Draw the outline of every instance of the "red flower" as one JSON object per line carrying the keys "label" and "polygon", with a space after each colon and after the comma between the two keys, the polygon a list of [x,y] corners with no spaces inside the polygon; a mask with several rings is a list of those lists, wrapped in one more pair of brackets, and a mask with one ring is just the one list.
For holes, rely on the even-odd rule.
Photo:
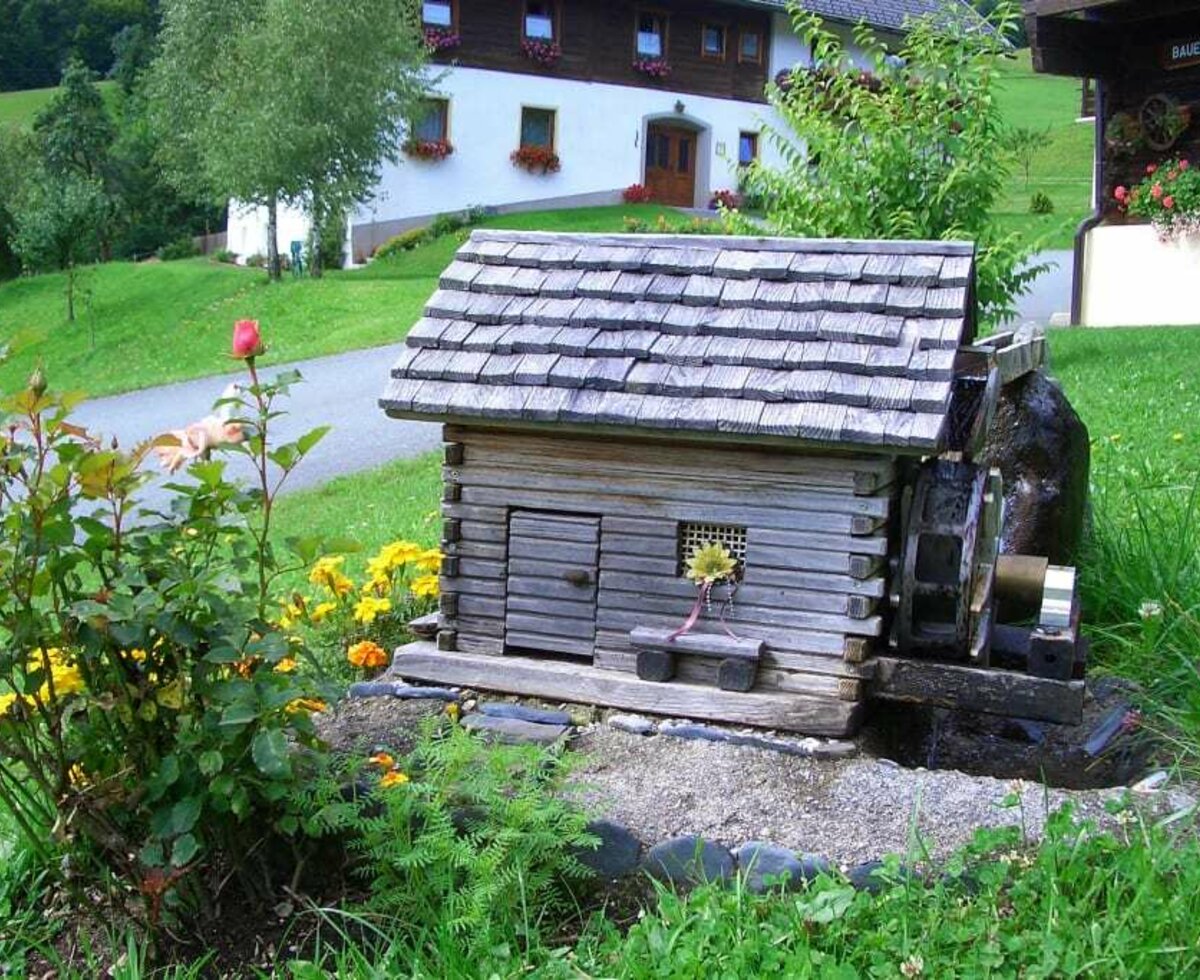
{"label": "red flower", "polygon": [[1128,189],[1122,185],[1115,188],[1114,197],[1117,201],[1124,203],[1128,198],[1129,194]]}
{"label": "red flower", "polygon": [[1156,200],[1163,198],[1164,191],[1162,185],[1158,183],[1155,183],[1151,191],[1151,196]]}
{"label": "red flower", "polygon": [[1179,171],[1186,171],[1190,168],[1190,164],[1188,160],[1184,159],[1179,162]]}
{"label": "red flower", "polygon": [[1163,204],[1165,208],[1169,210],[1173,208],[1175,203],[1173,196],[1167,195],[1163,200]]}
{"label": "red flower", "polygon": [[1151,163],[1146,168],[1146,174],[1151,176],[1155,174],[1158,169],[1158,165]]}
{"label": "red flower", "polygon": [[245,359],[255,357],[264,353],[265,349],[262,342],[258,320],[240,320],[235,323],[232,342],[232,354],[234,358]]}

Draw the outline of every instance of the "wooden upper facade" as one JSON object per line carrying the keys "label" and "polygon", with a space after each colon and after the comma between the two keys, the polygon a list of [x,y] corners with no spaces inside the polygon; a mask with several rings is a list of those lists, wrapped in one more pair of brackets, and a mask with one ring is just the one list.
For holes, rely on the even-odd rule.
{"label": "wooden upper facade", "polygon": [[[697,3],[663,0],[646,3],[622,0],[424,0],[425,29],[451,32],[458,40],[435,54],[435,60],[441,64],[576,80],[642,87],[763,103],[769,69],[772,17],[768,11],[731,3]],[[528,42],[558,45],[556,63],[546,66],[527,53]],[[663,61],[670,70],[663,78],[634,68],[636,61]]]}

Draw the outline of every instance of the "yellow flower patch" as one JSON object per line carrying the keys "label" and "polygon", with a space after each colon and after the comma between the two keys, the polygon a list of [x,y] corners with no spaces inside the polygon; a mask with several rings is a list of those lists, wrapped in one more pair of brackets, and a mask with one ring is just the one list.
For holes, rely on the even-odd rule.
{"label": "yellow flower patch", "polygon": [[432,598],[438,596],[440,590],[438,576],[435,574],[427,574],[414,579],[411,586],[411,590],[414,596],[421,598]]}
{"label": "yellow flower patch", "polygon": [[379,615],[391,611],[392,605],[390,599],[365,596],[356,603],[353,614],[356,621],[364,625],[371,625]]}

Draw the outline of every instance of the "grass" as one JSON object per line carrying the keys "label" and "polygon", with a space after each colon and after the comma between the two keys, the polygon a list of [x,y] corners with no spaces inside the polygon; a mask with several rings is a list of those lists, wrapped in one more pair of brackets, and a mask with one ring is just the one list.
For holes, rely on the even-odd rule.
{"label": "grass", "polygon": [[[450,235],[409,253],[356,270],[332,272],[321,280],[287,278],[279,285],[268,284],[263,272],[197,259],[168,263],[112,263],[90,267],[83,276],[90,299],[79,302],[76,322],[65,321],[64,274],[48,274],[0,284],[0,339],[28,333],[37,339],[0,368],[0,390],[21,385],[39,360],[56,387],[103,395],[220,372],[233,320],[247,317],[261,320],[275,357],[284,362],[399,341],[416,320],[460,240]],[[669,210],[647,204],[518,214],[485,219],[484,227],[529,228],[556,231],[620,231],[628,215],[650,220]]]}
{"label": "grass", "polygon": [[[6,92],[0,92],[0,127],[13,126],[20,128],[29,128],[37,115],[53,97],[57,91],[56,87]],[[110,81],[97,83],[109,104],[114,99],[118,90],[116,83]]]}
{"label": "grass", "polygon": [[[1012,59],[1002,63],[999,99],[1004,117],[1010,125],[1049,131],[1043,146],[1033,159],[1028,186],[1023,173],[1016,167],[1008,181],[997,211],[1004,229],[1018,232],[1043,248],[1065,249],[1071,247],[1076,226],[1090,212],[1091,202],[1094,125],[1077,121],[1080,108],[1080,87],[1077,81],[1033,73],[1029,50],[1022,50]],[[1054,202],[1055,210],[1051,215],[1034,215],[1029,212],[1030,197],[1040,190]]]}

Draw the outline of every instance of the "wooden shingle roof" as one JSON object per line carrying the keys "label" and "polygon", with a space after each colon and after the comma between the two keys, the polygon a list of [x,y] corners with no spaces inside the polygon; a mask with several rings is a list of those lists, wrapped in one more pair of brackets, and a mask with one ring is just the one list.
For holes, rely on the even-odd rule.
{"label": "wooden shingle roof", "polygon": [[444,273],[393,372],[380,405],[393,417],[501,423],[551,423],[625,430],[676,430],[728,434],[732,439],[784,438],[819,444],[923,452],[940,450],[951,398],[956,350],[973,328],[973,246],[943,242],[878,242],[660,235],[608,236],[476,230]]}

